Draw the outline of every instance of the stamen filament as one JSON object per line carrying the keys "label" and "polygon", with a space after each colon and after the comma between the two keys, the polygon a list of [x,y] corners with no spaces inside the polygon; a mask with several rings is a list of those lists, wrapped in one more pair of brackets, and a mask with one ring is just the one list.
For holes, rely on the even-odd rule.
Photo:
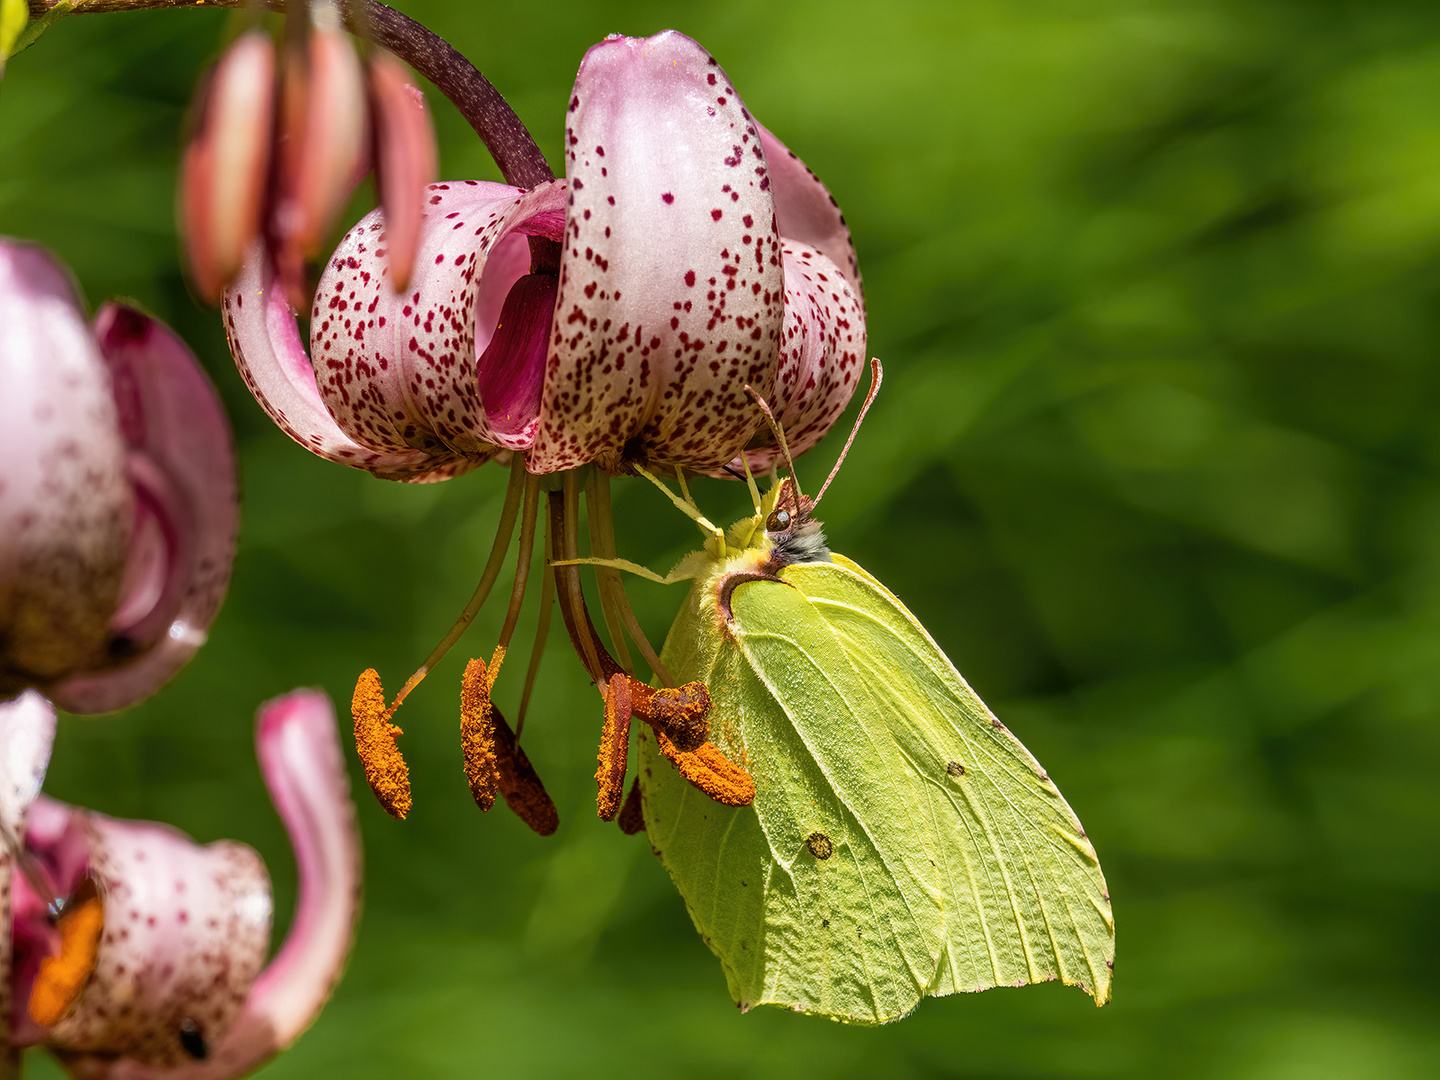
{"label": "stamen filament", "polygon": [[[601,667],[593,627],[586,613],[583,627],[579,621],[579,614],[585,614],[585,605],[578,569],[575,565],[562,568],[563,578],[557,578],[557,586],[566,600],[573,617],[573,624],[567,620],[567,627],[572,629],[572,639],[577,643],[580,656],[592,678],[597,684],[607,679],[609,674]],[[557,554],[560,559],[574,559],[578,553],[578,527],[575,519],[578,514],[578,492],[574,471],[564,475],[563,493],[550,493],[553,532],[552,540],[562,546]]]}
{"label": "stamen filament", "polygon": [[[540,605],[534,640],[524,682],[515,731],[518,740],[522,732],[529,704],[548,638],[555,592],[554,573],[549,567],[542,567]],[[544,541],[545,550],[549,550],[550,544],[548,534],[548,520],[546,527],[547,535]]]}
{"label": "stamen filament", "polygon": [[[481,578],[471,598],[456,621],[418,669],[410,676],[389,708],[389,713],[393,714],[408,695],[443,658],[469,627],[490,593],[502,567],[513,532],[523,493],[528,485],[529,478],[524,468],[523,456],[517,453],[512,460],[512,467],[500,520],[491,552]],[[533,538],[533,519],[529,524],[530,533]],[[534,509],[527,503],[527,511]]]}
{"label": "stamen filament", "polygon": [[513,635],[523,604],[533,554],[538,510],[539,488],[539,477],[527,475],[525,481],[524,502],[517,556],[516,570],[510,603],[499,639],[501,650],[507,648]]}
{"label": "stamen filament", "polygon": [[[605,490],[603,499],[608,502],[609,477],[598,469],[592,469],[586,487],[586,503],[591,555],[603,558],[614,558],[613,521],[601,513],[601,489]],[[602,613],[614,652],[624,671],[634,674],[634,665],[620,629],[618,611],[615,603],[613,584],[619,581],[619,572],[598,566],[595,572],[600,597]]]}

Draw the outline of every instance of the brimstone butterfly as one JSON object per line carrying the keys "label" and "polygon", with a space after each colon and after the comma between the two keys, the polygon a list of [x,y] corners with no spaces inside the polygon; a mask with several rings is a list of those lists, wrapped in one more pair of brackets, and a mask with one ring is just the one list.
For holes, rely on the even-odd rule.
{"label": "brimstone butterfly", "polygon": [[846,557],[829,552],[809,502],[787,477],[773,487],[755,513],[693,555],[670,578],[694,576],[694,585],[668,636],[660,659],[673,681],[703,681],[711,696],[710,739],[754,777],[754,804],[737,808],[718,804],[681,778],[642,725],[640,786],[645,828],[706,943],[722,962],[732,997],[742,1010],[767,1003],[865,1025],[905,1017],[924,997],[1059,979],[1088,991],[1099,1005],[1110,999],[1114,928],[1108,890],[1094,850],[1076,816],[1037,761],[984,705],[913,615],[879,581]]}

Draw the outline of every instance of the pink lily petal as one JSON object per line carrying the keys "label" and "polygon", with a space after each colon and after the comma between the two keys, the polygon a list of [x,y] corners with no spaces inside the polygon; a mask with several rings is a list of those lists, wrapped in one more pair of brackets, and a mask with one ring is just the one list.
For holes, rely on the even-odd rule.
{"label": "pink lily petal", "polygon": [[[111,620],[111,631],[134,657],[106,669],[77,674],[50,688],[57,705],[75,712],[102,712],[126,707],[155,691],[186,663],[205,638],[228,586],[238,524],[236,469],[229,425],[217,394],[187,346],[165,326],[126,306],[106,303],[96,317],[95,334],[110,371],[120,427],[129,446],[129,470],[136,494],[136,519],[122,594]],[[112,643],[112,655],[125,655]]]}
{"label": "pink lily petal", "polygon": [[253,396],[281,429],[302,446],[321,457],[393,480],[418,482],[442,480],[470,469],[477,463],[449,453],[430,454],[419,450],[389,451],[360,443],[344,432],[327,411],[316,386],[315,371],[301,341],[295,314],[276,284],[275,273],[264,245],[256,244],[238,277],[221,299],[231,353]]}
{"label": "pink lily petal", "polygon": [[409,82],[406,70],[394,56],[378,48],[369,61],[369,85],[373,119],[377,184],[385,217],[390,270],[396,292],[403,292],[408,284],[423,218],[428,185],[436,179],[437,151],[433,127],[422,92]]}
{"label": "pink lily petal", "polygon": [[0,244],[0,457],[6,464],[0,480],[0,698],[104,661],[135,513],[125,467],[126,449],[117,422],[110,380],[69,278],[49,256],[36,247],[5,241]]}
{"label": "pink lily petal", "polygon": [[[786,238],[783,242],[785,274],[785,330],[779,371],[770,405],[784,431],[791,456],[796,457],[817,444],[843,412],[857,386],[865,355],[866,327],[863,306],[842,271],[829,257],[809,246]],[[760,426],[745,452],[751,471],[759,475],[784,459],[768,425]],[[742,463],[737,459],[731,466],[738,470]]]}
{"label": "pink lily petal", "polygon": [[69,1054],[118,1055],[151,1065],[178,1066],[194,1060],[180,1033],[187,1020],[203,1039],[216,1038],[229,1029],[240,1011],[245,994],[263,964],[268,945],[271,911],[269,880],[262,861],[250,847],[226,840],[202,847],[170,826],[144,822],[125,822],[77,809],[89,836],[89,871],[103,886],[105,927],[95,972],[70,1014],[48,1031],[46,1041]]}
{"label": "pink lily petal", "polygon": [[[299,690],[262,706],[256,736],[261,769],[294,848],[299,877],[297,908],[284,944],[262,973],[271,901],[264,867],[249,849],[229,841],[202,847],[166,826],[118,821],[40,799],[26,840],[67,891],[87,872],[97,874],[106,887],[106,928],[96,973],[71,1014],[52,1028],[23,1030],[22,1042],[46,1041],[75,1076],[182,1080],[219,1080],[248,1073],[291,1042],[311,1023],[329,996],[348,955],[358,913],[360,847],[333,707],[323,693]],[[43,909],[27,898],[26,941],[43,947]]]}
{"label": "pink lily petal", "polygon": [[757,127],[770,171],[778,225],[781,236],[813,247],[834,262],[844,275],[856,297],[864,301],[856,254],[847,225],[836,201],[825,186],[800,158],[757,121]]}
{"label": "pink lily petal", "polygon": [[233,279],[258,232],[269,171],[275,92],[275,49],[268,34],[251,30],[235,40],[214,68],[195,106],[195,129],[185,149],[181,175],[180,206],[190,267],[198,293],[209,302],[217,301],[224,285]]}
{"label": "pink lily petal", "polygon": [[428,192],[415,269],[407,294],[397,294],[390,286],[387,235],[380,212],[371,212],[343,239],[322,274],[311,322],[311,351],[322,400],[341,429],[358,443],[394,453],[413,447],[432,456],[460,455],[478,464],[502,449],[525,449],[534,438],[544,358],[509,341],[505,348],[490,349],[507,298],[529,269],[528,235],[558,240],[563,229],[565,185],[557,180],[528,191],[497,184],[472,181],[434,184]]}
{"label": "pink lily petal", "polygon": [[616,469],[628,458],[703,468],[721,467],[745,446],[761,417],[742,389],[747,383],[768,398],[775,380],[784,306],[780,245],[768,172],[758,130],[719,65],[695,41],[670,30],[649,39],[610,38],[588,51],[575,83],[567,125],[567,167],[571,198],[540,430],[530,460],[530,470],[541,473],[576,467],[598,457],[603,466]]}

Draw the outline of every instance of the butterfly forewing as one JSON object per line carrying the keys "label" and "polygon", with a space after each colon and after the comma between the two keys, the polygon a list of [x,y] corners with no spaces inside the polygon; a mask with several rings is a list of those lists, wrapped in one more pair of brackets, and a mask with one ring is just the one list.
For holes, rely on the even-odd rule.
{"label": "butterfly forewing", "polygon": [[832,564],[804,564],[786,571],[836,635],[883,716],[911,774],[922,781],[928,841],[945,883],[947,956],[934,995],[1056,978],[1091,992],[1101,1004],[1109,997],[1114,928],[1106,886],[1094,850],[1073,811],[1030,753],[986,708],[908,610],[874,578],[842,555]]}

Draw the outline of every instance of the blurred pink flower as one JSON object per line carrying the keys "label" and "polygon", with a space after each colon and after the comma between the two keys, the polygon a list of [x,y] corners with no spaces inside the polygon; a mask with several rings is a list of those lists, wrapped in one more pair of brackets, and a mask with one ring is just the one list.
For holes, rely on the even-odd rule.
{"label": "blurred pink flower", "polygon": [[106,303],[89,326],[72,283],[62,267],[38,247],[0,239],[0,530],[0,701],[35,685],[68,711],[99,712],[122,708],[152,693],[179,669],[204,640],[228,585],[237,525],[235,464],[229,426],[215,391],[185,344],[167,328],[130,307]]}
{"label": "blurred pink flower", "polygon": [[[268,874],[260,858],[247,846],[226,840],[202,846],[167,825],[119,820],[38,796],[56,724],[53,708],[34,690],[0,707],[0,950],[0,1027],[8,1021],[11,1047],[45,1044],[76,1077],[226,1078],[248,1073],[290,1043],[311,1023],[331,993],[348,954],[358,912],[360,844],[332,707],[323,693],[301,690],[267,703],[259,712],[256,740],[261,771],[292,842],[298,869],[297,908],[287,939],[266,967],[272,909]],[[63,913],[97,895],[104,920],[87,941],[66,940]],[[58,897],[62,902],[60,929],[50,911]]]}

